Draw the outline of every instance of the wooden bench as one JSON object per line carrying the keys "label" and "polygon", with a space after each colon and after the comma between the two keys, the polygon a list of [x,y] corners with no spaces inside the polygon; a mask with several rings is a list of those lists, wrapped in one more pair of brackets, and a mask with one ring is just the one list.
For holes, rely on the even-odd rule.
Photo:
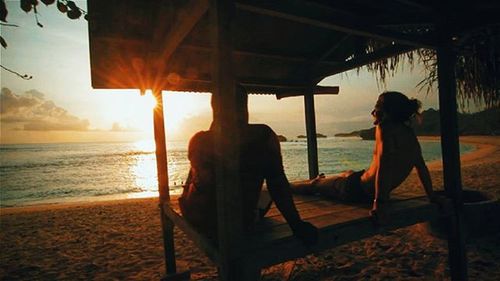
{"label": "wooden bench", "polygon": [[[436,206],[429,203],[425,196],[417,197],[412,197],[402,194],[390,200],[388,204],[388,222],[380,227],[375,226],[368,214],[370,205],[350,204],[336,202],[316,196],[294,196],[294,200],[302,218],[314,224],[319,230],[319,242],[313,247],[306,247],[297,239],[293,235],[291,230],[277,209],[274,204],[262,222],[258,224],[254,232],[245,236],[242,245],[240,259],[240,264],[243,264],[245,275],[243,280],[258,280],[262,268],[277,264],[316,252],[328,249],[378,234],[382,232],[408,226],[436,218],[439,212]],[[216,244],[199,233],[183,218],[180,212],[177,200],[173,200],[164,205],[165,214],[217,265],[221,257]]]}

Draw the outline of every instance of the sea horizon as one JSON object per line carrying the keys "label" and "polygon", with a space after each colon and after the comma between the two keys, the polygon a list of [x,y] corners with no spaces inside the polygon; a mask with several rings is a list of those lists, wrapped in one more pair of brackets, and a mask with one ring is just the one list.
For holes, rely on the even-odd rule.
{"label": "sea horizon", "polygon": [[[121,141],[44,143],[0,144],[0,208],[46,204],[53,204],[86,201],[114,200],[131,198],[158,197],[154,140],[144,140],[135,142]],[[370,164],[373,148],[373,142],[354,137],[328,137],[318,139],[319,171],[325,174],[335,174],[349,169],[358,170],[367,168]],[[167,142],[169,174],[169,185],[171,194],[180,194],[189,169],[189,163],[187,157],[187,140]],[[307,163],[307,143],[305,139],[292,139],[281,144],[285,173],[290,181],[308,178]],[[424,160],[429,161],[439,159],[441,154],[439,141],[421,141]],[[473,150],[473,145],[461,144],[461,153]]]}

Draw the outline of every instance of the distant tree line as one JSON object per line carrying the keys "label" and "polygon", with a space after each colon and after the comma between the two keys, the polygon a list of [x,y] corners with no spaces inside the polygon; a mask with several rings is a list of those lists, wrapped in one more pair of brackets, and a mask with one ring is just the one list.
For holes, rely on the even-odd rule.
{"label": "distant tree line", "polygon": [[[459,113],[458,115],[459,135],[500,135],[500,108],[492,108],[476,113]],[[422,136],[436,136],[440,135],[440,119],[438,110],[428,109],[422,113],[422,123],[418,124],[414,122],[413,126],[417,135]],[[334,135],[338,137],[343,137],[358,136],[366,140],[373,140],[375,137],[375,127],[367,129],[354,131],[349,133],[341,133]]]}

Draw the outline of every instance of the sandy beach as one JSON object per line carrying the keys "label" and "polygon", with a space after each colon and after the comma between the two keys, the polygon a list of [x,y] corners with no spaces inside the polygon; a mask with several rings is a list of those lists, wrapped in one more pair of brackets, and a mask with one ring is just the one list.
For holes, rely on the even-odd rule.
{"label": "sandy beach", "polygon": [[[0,280],[159,280],[164,272],[163,250],[157,198],[45,205],[1,209],[0,224]],[[449,280],[449,274],[447,266],[447,242],[430,235],[421,224],[383,234],[262,270],[264,280]],[[465,188],[487,191],[500,199],[500,137],[471,137],[461,137],[461,142],[476,145],[476,150],[462,156],[462,172],[463,184]],[[468,246],[469,280],[500,280],[500,232],[469,241]],[[192,280],[217,280],[216,268],[181,231],[175,230],[178,265],[190,268]],[[428,163],[435,188],[442,189],[443,182],[441,160]],[[397,191],[422,194],[416,174],[412,174]],[[423,141],[440,139],[427,137]]]}

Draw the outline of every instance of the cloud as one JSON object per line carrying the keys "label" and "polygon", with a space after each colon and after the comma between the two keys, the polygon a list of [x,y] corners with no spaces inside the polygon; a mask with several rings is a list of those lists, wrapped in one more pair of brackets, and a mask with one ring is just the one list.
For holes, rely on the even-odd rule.
{"label": "cloud", "polygon": [[204,130],[208,130],[212,121],[212,112],[202,112],[195,115],[191,115],[187,117],[182,119],[178,124],[175,129],[168,129],[168,119],[166,119],[167,125],[166,133],[169,140],[187,140],[191,138],[196,132]]}
{"label": "cloud", "polygon": [[139,132],[140,130],[134,128],[128,127],[122,127],[118,122],[114,122],[112,125],[112,128],[109,130],[112,132]]}
{"label": "cloud", "polygon": [[0,119],[2,123],[12,125],[16,130],[35,131],[87,131],[90,124],[88,120],[79,118],[69,113],[64,109],[56,105],[53,101],[45,99],[44,94],[36,90],[30,90],[21,95],[13,93],[9,88],[2,88],[0,95]]}
{"label": "cloud", "polygon": [[43,95],[41,99],[35,97],[23,96],[19,96],[11,92],[11,90],[7,88],[2,88],[0,95],[0,114],[16,113],[20,111],[24,108],[32,107],[39,103],[39,100],[43,99]]}

